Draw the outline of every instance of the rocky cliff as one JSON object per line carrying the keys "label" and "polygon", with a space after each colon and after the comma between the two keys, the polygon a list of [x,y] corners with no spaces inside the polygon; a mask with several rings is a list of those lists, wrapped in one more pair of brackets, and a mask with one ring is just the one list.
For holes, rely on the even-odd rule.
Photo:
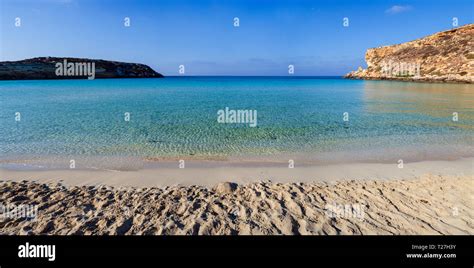
{"label": "rocky cliff", "polygon": [[17,61],[8,61],[0,62],[0,80],[15,80],[38,79],[84,79],[107,78],[159,78],[163,76],[155,71],[147,65],[141,64],[119,62],[93,59],[77,58],[40,57],[39,57]]}
{"label": "rocky cliff", "polygon": [[367,69],[360,68],[356,71],[351,72],[345,76],[346,78],[365,79],[382,79],[412,81],[441,82],[451,82],[474,83],[474,53],[473,49],[474,41],[474,24],[470,24],[450,30],[441,32],[416,40],[401,44],[368,49],[365,56],[368,67]]}

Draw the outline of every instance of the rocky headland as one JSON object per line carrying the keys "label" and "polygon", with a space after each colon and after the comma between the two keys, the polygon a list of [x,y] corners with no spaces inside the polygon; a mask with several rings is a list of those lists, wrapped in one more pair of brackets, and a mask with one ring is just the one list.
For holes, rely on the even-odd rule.
{"label": "rocky headland", "polygon": [[355,71],[349,73],[344,77],[356,79],[393,80],[429,82],[449,82],[470,83],[474,83],[474,53],[473,49],[474,39],[474,24],[468,24],[457,28],[441,32],[412,41],[401,44],[368,49],[365,55],[365,59],[368,67],[364,70],[361,66]]}
{"label": "rocky headland", "polygon": [[96,59],[76,58],[48,57],[38,57],[17,61],[8,61],[0,62],[0,80],[31,80],[54,79],[84,79],[107,78],[160,78],[164,76],[156,72],[148,66],[143,64],[119,62]]}

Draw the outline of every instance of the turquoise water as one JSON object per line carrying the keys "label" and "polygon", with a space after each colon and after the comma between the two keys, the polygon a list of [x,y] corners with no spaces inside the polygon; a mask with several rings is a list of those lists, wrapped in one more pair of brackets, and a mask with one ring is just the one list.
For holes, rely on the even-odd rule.
{"label": "turquoise water", "polygon": [[[474,124],[474,86],[459,84],[431,84],[399,82],[346,80],[337,78],[304,78],[178,77],[161,79],[65,80],[59,81],[0,81],[0,160],[5,161],[47,157],[127,156],[145,159],[275,159],[291,156],[315,162],[336,157],[346,160],[372,161],[397,159],[402,155],[416,161],[431,158],[454,158],[472,155]],[[245,124],[218,124],[217,111],[226,107],[233,109],[249,109],[257,111],[257,126],[253,128]],[[15,112],[21,112],[21,121],[15,121]],[[452,121],[453,111],[458,113],[459,121]],[[126,112],[131,114],[129,123],[123,119]],[[349,117],[348,121],[342,120],[346,111]]]}

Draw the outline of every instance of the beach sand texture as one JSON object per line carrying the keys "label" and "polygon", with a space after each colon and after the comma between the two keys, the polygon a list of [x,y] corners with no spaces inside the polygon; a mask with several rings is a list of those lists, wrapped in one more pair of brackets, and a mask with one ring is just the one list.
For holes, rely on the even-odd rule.
{"label": "beach sand texture", "polygon": [[0,201],[10,204],[38,204],[38,214],[34,220],[0,218],[0,234],[52,234],[69,235],[73,234],[96,235],[102,234],[121,235],[154,235],[171,234],[175,235],[196,234],[202,235],[215,234],[264,235],[291,234],[342,235],[361,234],[465,234],[474,234],[474,204],[473,200],[474,186],[473,176],[454,176],[424,175],[415,179],[395,180],[355,180],[332,182],[297,183],[254,182],[245,184],[219,183],[213,187],[197,186],[174,186],[143,188],[100,186],[65,186],[58,183],[40,183],[29,181],[4,181],[0,183]]}

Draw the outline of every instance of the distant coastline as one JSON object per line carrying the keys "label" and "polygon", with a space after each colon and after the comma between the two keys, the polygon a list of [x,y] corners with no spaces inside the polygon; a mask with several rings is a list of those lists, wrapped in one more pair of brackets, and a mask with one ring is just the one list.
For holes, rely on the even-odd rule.
{"label": "distant coastline", "polygon": [[16,61],[6,61],[0,62],[0,80],[45,80],[68,79],[85,79],[124,78],[161,78],[165,76],[155,71],[147,65],[134,63],[129,63],[103,60],[99,59],[50,57],[37,57],[34,58]]}

